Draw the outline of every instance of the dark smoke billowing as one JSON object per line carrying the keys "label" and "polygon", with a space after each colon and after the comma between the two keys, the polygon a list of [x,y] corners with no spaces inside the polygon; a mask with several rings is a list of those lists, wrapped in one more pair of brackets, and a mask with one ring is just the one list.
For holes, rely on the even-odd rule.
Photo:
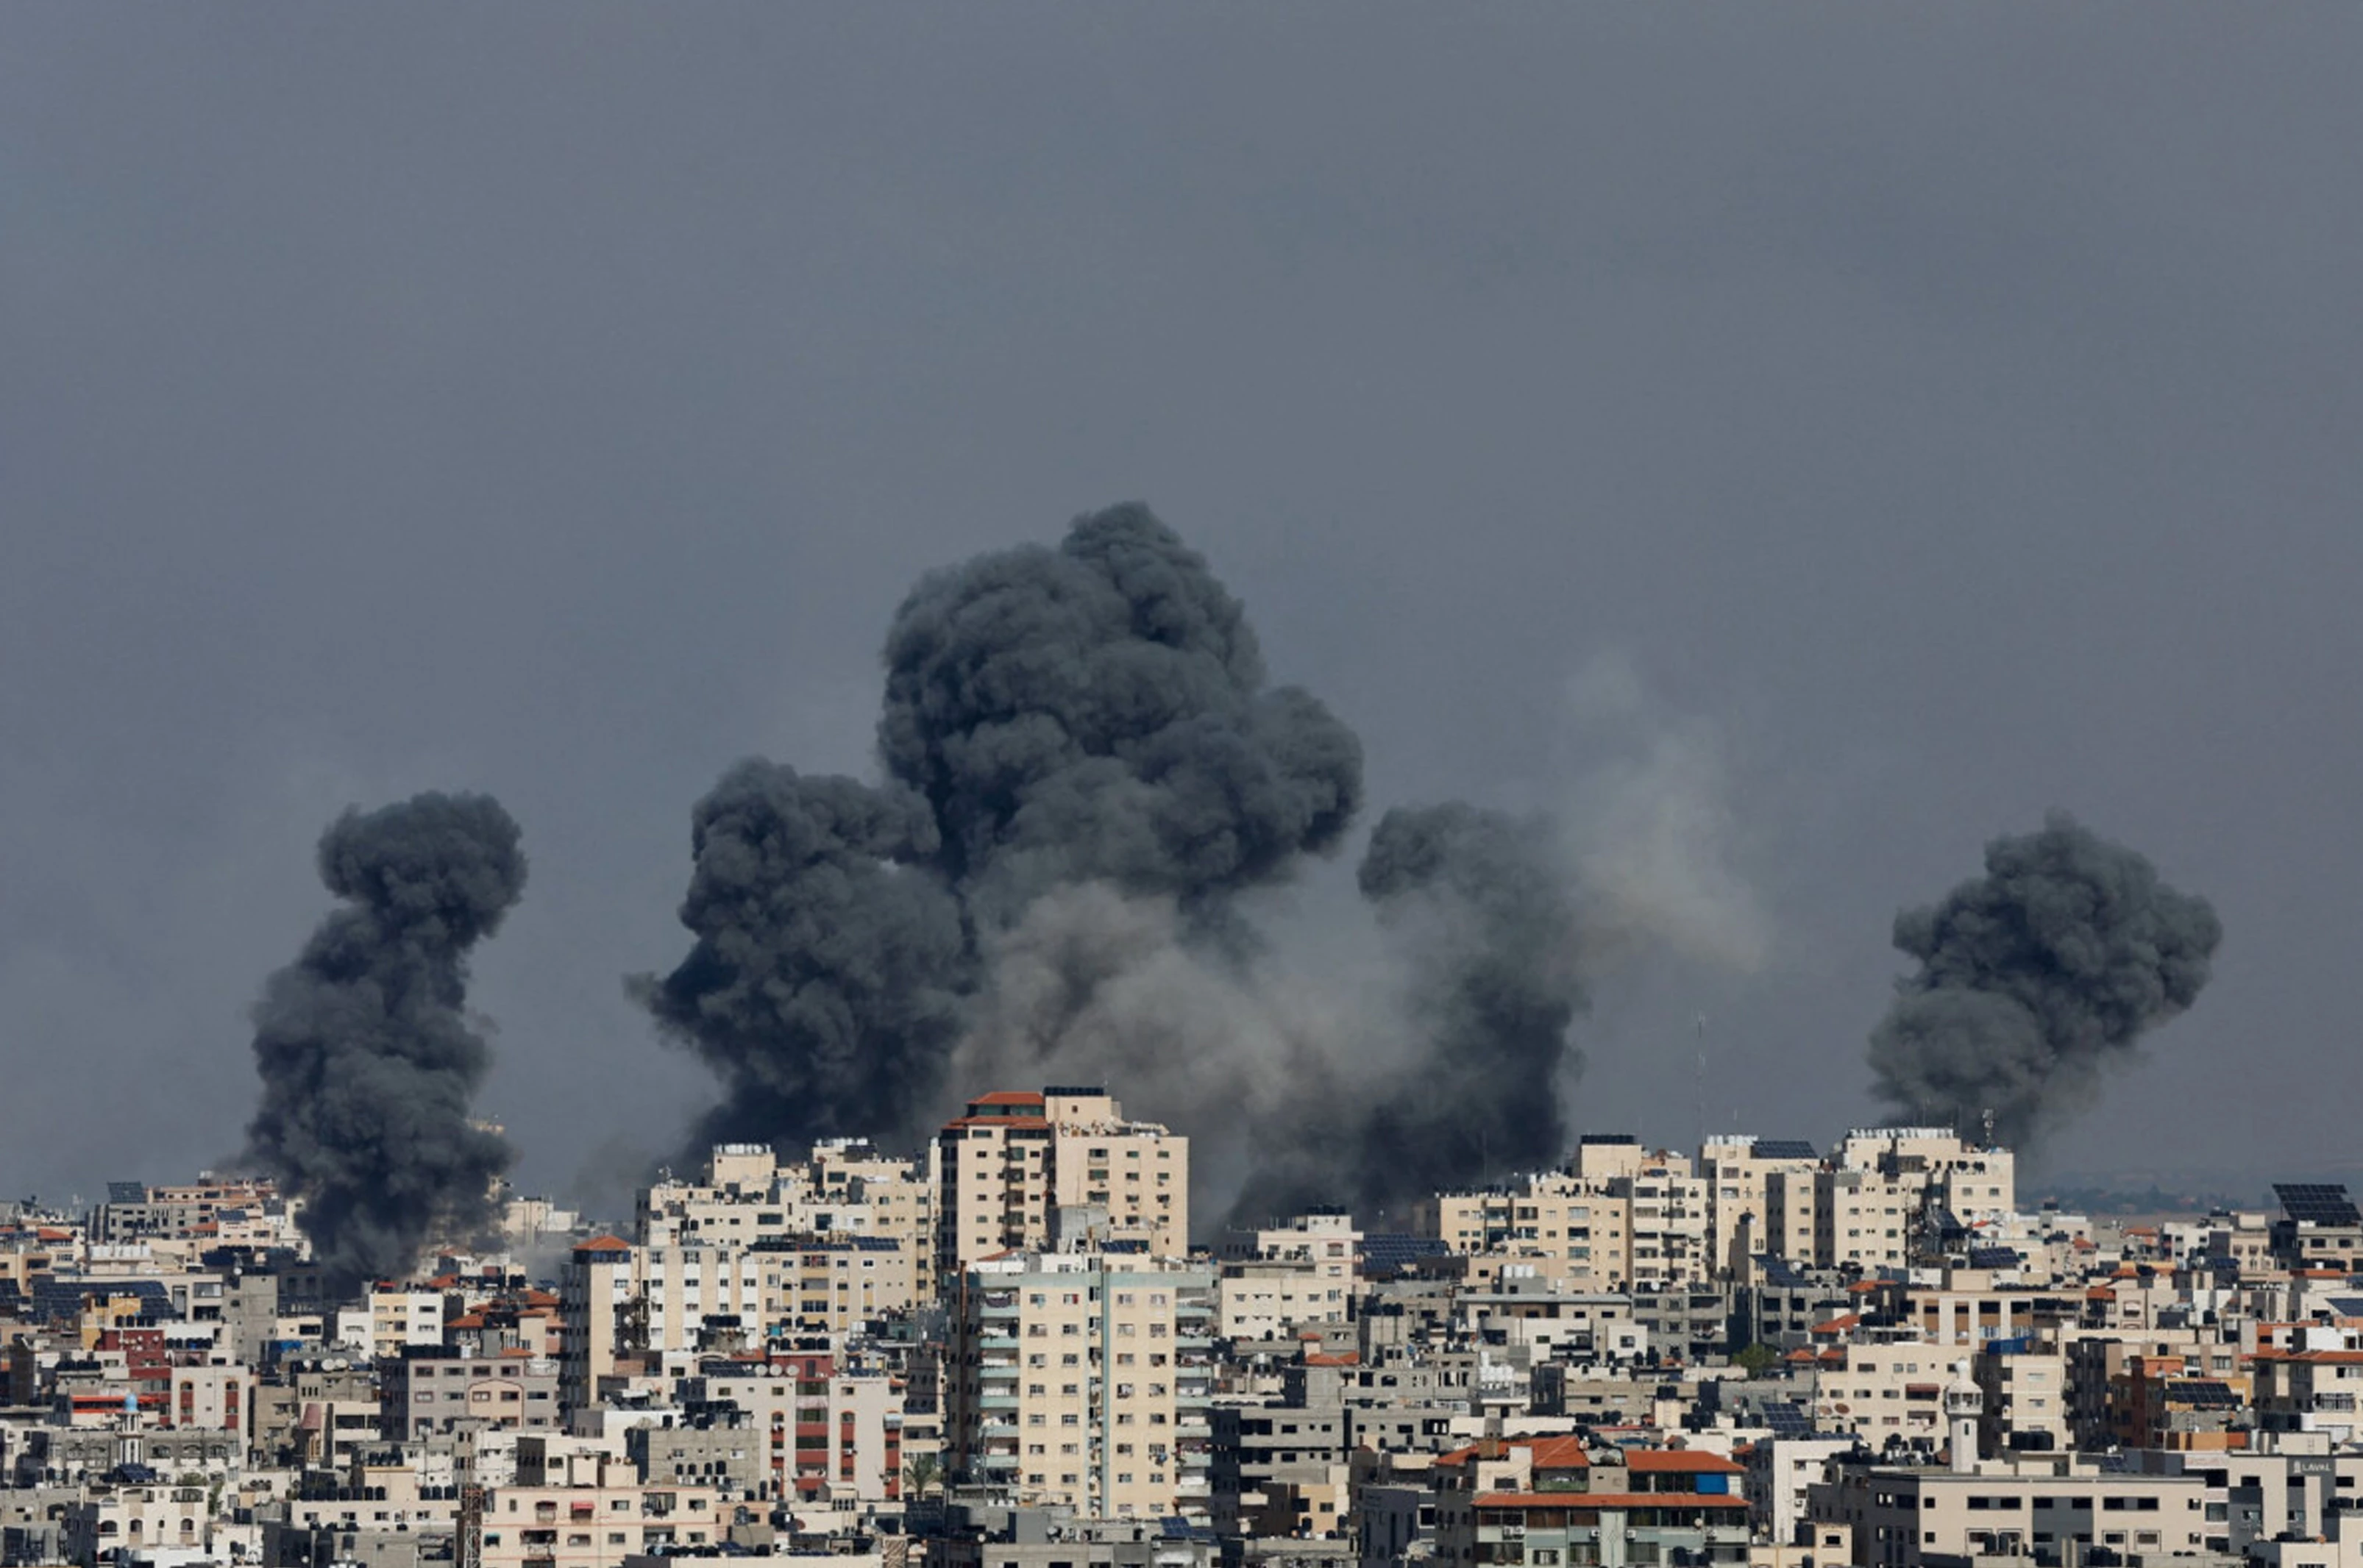
{"label": "dark smoke billowing", "polygon": [[516,823],[489,796],[429,793],[369,813],[349,811],[324,833],[317,856],[322,882],[348,904],[322,921],[295,963],[272,976],[254,1010],[254,1051],[264,1091],[249,1132],[250,1159],[306,1203],[301,1221],[324,1270],[339,1284],[408,1275],[422,1246],[440,1226],[471,1227],[487,1218],[491,1186],[511,1159],[505,1142],[471,1122],[469,1099],[488,1066],[488,1047],[463,1013],[468,950],[495,931],[521,894],[527,874]]}
{"label": "dark smoke billowing", "polygon": [[886,784],[807,778],[761,761],[740,765],[697,808],[693,884],[681,914],[697,943],[675,971],[635,984],[659,1021],[720,1071],[729,1094],[706,1131],[793,1141],[841,1131],[911,1132],[940,1090],[944,1062],[987,972],[982,955],[1048,889],[1093,882],[1129,897],[1170,900],[1193,940],[1241,943],[1235,895],[1287,878],[1303,856],[1336,846],[1360,799],[1360,747],[1350,731],[1304,691],[1267,686],[1260,653],[1239,604],[1170,530],[1137,504],[1082,517],[1058,548],[1026,546],[925,578],[899,609],[886,643],[887,691],[878,735]]}
{"label": "dark smoke billowing", "polygon": [[1989,1110],[2003,1144],[2030,1145],[2093,1100],[2105,1066],[2128,1058],[2142,1033],[2189,1008],[2207,981],[2222,928],[2209,903],[2162,883],[2147,859],[2055,813],[2038,834],[1998,838],[1986,846],[1986,876],[1962,883],[1939,904],[1898,914],[1893,944],[1920,962],[1919,971],[1898,981],[1898,999],[1872,1035],[1869,1055],[1880,1096],[1916,1120],[1977,1132]]}
{"label": "dark smoke billowing", "polygon": [[1581,1065],[1569,1032],[1582,1002],[1577,907],[1548,824],[1457,803],[1391,811],[1380,821],[1358,874],[1359,887],[1389,922],[1417,935],[1411,961],[1413,1010],[1430,1047],[1405,1087],[1377,1106],[1362,1153],[1378,1160],[1357,1172],[1356,1191],[1365,1199],[1429,1193],[1476,1172],[1543,1168],[1564,1156],[1567,1132],[1556,1090],[1562,1070]]}
{"label": "dark smoke billowing", "polygon": [[960,1032],[960,1002],[971,973],[959,905],[931,866],[940,840],[925,800],[902,788],[872,789],[847,778],[802,776],[786,767],[753,759],[736,766],[694,809],[694,872],[680,918],[698,939],[689,956],[663,980],[640,979],[634,989],[657,1018],[724,1076],[731,1093],[701,1131],[706,1140],[861,1135],[906,1126],[926,1106],[939,1062]]}
{"label": "dark smoke billowing", "polygon": [[1229,894],[1285,876],[1298,857],[1335,847],[1360,801],[1361,754],[1356,736],[1310,695],[1295,688],[1267,689],[1260,651],[1240,605],[1170,530],[1137,504],[1082,518],[1058,549],[1021,547],[924,580],[900,608],[886,645],[888,679],[879,742],[888,774],[925,796],[942,835],[936,863],[982,927],[1007,926],[1039,892],[1060,884],[1104,879],[1129,894],[1165,895],[1210,916]]}
{"label": "dark smoke billowing", "polygon": [[1300,1097],[1237,1206],[1243,1218],[1289,1214],[1313,1203],[1346,1202],[1366,1216],[1402,1214],[1413,1198],[1507,1171],[1546,1169],[1564,1157],[1568,1141],[1559,1087],[1582,1065],[1570,1031],[1585,1000],[1583,915],[1559,835],[1550,823],[1456,802],[1388,811],[1374,831],[1356,879],[1389,935],[1401,988],[1395,999],[1410,1051],[1392,1064],[1351,1063],[1319,1092]]}

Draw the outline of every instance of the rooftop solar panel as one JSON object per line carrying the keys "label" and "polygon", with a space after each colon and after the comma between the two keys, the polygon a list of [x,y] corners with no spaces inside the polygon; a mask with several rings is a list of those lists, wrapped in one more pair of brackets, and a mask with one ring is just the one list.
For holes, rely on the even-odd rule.
{"label": "rooftop solar panel", "polygon": [[2274,1185],[2275,1193],[2288,1217],[2301,1223],[2348,1226],[2363,1223],[2363,1219],[2343,1184],[2291,1183]]}
{"label": "rooftop solar panel", "polygon": [[1813,1159],[1818,1157],[1811,1143],[1800,1140],[1759,1140],[1751,1146],[1754,1156],[1760,1159]]}

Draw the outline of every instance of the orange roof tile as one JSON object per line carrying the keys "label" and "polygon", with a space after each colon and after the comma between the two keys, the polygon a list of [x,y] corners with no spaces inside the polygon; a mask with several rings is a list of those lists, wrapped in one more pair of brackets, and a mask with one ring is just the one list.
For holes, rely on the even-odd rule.
{"label": "orange roof tile", "polygon": [[632,1244],[620,1238],[608,1234],[593,1238],[578,1244],[572,1249],[573,1253],[629,1251]]}
{"label": "orange roof tile", "polygon": [[1747,1507],[1745,1496],[1721,1494],[1671,1493],[1603,1493],[1548,1491],[1544,1492],[1502,1492],[1480,1494],[1473,1501],[1478,1508],[1561,1508],[1592,1512],[1603,1508],[1625,1509],[1655,1507]]}
{"label": "orange roof tile", "polygon": [[1525,1446],[1531,1448],[1533,1467],[1538,1471],[1551,1471],[1588,1468],[1590,1462],[1581,1439],[1571,1435],[1525,1440]]}
{"label": "orange roof tile", "polygon": [[1687,1472],[1729,1474],[1742,1474],[1743,1467],[1728,1459],[1710,1452],[1692,1450],[1632,1451],[1625,1455],[1627,1467],[1634,1471],[1647,1473],[1665,1472]]}

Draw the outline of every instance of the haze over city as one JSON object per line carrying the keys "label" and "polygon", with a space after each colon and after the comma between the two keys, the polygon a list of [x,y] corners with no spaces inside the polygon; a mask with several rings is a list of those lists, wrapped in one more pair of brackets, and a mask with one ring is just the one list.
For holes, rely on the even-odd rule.
{"label": "haze over city", "polygon": [[1304,687],[1359,738],[1364,808],[1337,842],[1243,895],[1249,918],[1325,974],[1352,974],[1356,868],[1385,807],[1448,800],[1554,822],[1581,876],[1650,933],[1587,973],[1565,1121],[1675,1142],[1732,1129],[1817,1139],[1881,1118],[1864,1051],[1908,966],[1890,924],[1980,871],[1984,845],[2065,810],[2210,902],[2224,933],[2203,998],[2148,1038],[2044,1157],[2057,1169],[2295,1172],[2348,1162],[2358,1067],[2336,979],[2362,935],[2356,798],[2358,361],[2356,19],[2344,14],[1887,12],[1242,15],[1218,36],[1177,12],[593,13],[521,6],[469,14],[16,11],[0,29],[0,135],[16,169],[0,336],[0,1029],[11,1071],[0,1190],[62,1197],[119,1176],[172,1179],[239,1153],[258,1102],[252,1007],[330,910],[314,845],[337,813],[434,790],[490,792],[516,817],[532,878],[471,964],[494,1065],[476,1105],[506,1124],[527,1187],[611,1198],[691,1137],[718,1085],[626,988],[682,962],[692,807],[743,756],[874,780],[887,629],[922,574],[1026,544],[1055,548],[1077,516],[1146,500],[1245,606],[1272,684]]}

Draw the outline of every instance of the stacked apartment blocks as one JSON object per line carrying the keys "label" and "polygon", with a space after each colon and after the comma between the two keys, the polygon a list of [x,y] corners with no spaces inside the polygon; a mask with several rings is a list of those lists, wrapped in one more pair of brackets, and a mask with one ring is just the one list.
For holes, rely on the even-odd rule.
{"label": "stacked apartment blocks", "polygon": [[1218,1564],[1568,1568],[1726,1563],[1956,1568],[1992,1562],[2363,1567],[2363,1219],[2339,1186],[2284,1186],[2274,1208],[2111,1220],[2021,1204],[2013,1154],[1941,1128],[1863,1128],[1824,1153],[1802,1142],[1717,1137],[1692,1154],[1589,1134],[1554,1168],[1425,1198],[1393,1219],[1329,1210],[1210,1222],[1233,1201],[1220,1172],[1192,1171],[1188,1139],[1126,1113],[1104,1086],[985,1092],[915,1153],[845,1139],[792,1150],[724,1143],[691,1178],[661,1174],[613,1228],[505,1193],[500,1234],[452,1239],[409,1276],[337,1296],[310,1262],[298,1203],[251,1179],[116,1186],[89,1209],[0,1208],[0,1562],[599,1568],[688,1557],[826,1556],[893,1568],[1212,1568]]}

